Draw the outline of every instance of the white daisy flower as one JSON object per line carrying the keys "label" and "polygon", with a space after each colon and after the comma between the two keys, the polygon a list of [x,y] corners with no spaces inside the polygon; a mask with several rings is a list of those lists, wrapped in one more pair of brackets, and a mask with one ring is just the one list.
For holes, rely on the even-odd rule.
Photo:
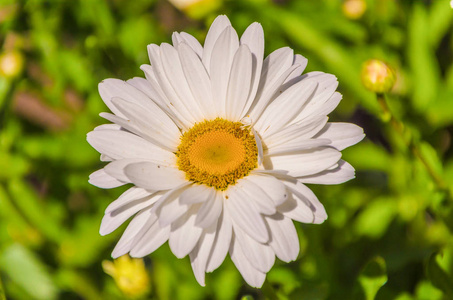
{"label": "white daisy flower", "polygon": [[101,235],[109,234],[129,218],[133,217],[112,253],[114,259],[127,253],[134,257],[142,257],[151,253],[167,241],[174,255],[179,258],[189,255],[195,276],[200,285],[205,285],[205,272],[212,272],[221,265],[228,253],[245,280],[251,287],[261,287],[277,256],[283,262],[295,261],[299,252],[299,241],[293,221],[321,224],[327,217],[324,207],[306,184],[338,184],[354,178],[354,167],[341,159],[341,150],[360,141],[364,136],[362,128],[348,123],[330,123],[327,116],[340,102],[341,96],[336,90],[338,83],[335,76],[317,71],[301,75],[308,60],[287,47],[276,50],[263,60],[264,46],[263,29],[259,23],[250,24],[240,39],[226,16],[219,16],[212,24],[203,47],[194,37],[184,32],[172,34],[173,44],[149,45],[148,49],[151,65],[142,65],[146,78],[134,78],[127,81],[108,79],[99,84],[100,95],[113,114],[101,113],[102,117],[114,123],[100,126],[88,134],[87,140],[101,155],[101,160],[110,163],[90,176],[90,183],[101,188],[112,188],[128,184],[134,185],[107,207],[100,229]]}

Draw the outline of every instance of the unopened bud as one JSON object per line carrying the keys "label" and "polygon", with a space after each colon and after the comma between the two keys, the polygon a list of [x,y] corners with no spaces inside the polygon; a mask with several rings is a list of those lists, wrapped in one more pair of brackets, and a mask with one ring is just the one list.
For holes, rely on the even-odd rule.
{"label": "unopened bud", "polygon": [[343,3],[342,7],[343,13],[347,18],[355,20],[361,18],[365,12],[367,8],[366,1],[364,0],[345,0]]}
{"label": "unopened bud", "polygon": [[124,255],[112,261],[102,261],[102,265],[104,272],[112,276],[119,289],[127,296],[135,298],[142,296],[149,292],[150,288],[148,274],[146,271],[144,263],[142,259],[130,258],[129,255]]}
{"label": "unopened bud", "polygon": [[18,76],[21,72],[23,67],[24,61],[23,57],[21,53],[13,50],[14,51],[9,51],[5,52],[0,55],[0,76],[3,77],[10,79]]}
{"label": "unopened bud", "polygon": [[396,79],[396,75],[394,70],[382,61],[376,59],[372,59],[365,62],[362,68],[361,75],[362,82],[367,89],[375,93],[385,93],[390,91],[394,85]]}

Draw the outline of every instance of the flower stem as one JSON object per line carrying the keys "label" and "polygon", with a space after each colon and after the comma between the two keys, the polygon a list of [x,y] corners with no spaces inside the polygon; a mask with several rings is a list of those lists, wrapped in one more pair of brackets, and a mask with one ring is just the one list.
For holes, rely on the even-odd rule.
{"label": "flower stem", "polygon": [[401,121],[397,119],[390,109],[388,105],[384,94],[380,93],[377,93],[377,100],[382,110],[382,120],[385,122],[390,124],[394,130],[398,133],[409,148],[413,154],[422,164],[440,191],[446,192],[449,198],[453,198],[449,189],[441,176],[435,169],[420,149],[419,144],[414,140],[413,136],[404,125]]}

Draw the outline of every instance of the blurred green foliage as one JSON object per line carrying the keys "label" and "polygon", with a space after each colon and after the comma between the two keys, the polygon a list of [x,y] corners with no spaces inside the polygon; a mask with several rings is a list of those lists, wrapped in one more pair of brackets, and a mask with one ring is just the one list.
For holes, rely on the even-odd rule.
{"label": "blurred green foliage", "polygon": [[[10,54],[9,69],[0,74],[0,274],[6,297],[13,299],[118,299],[125,298],[111,277],[102,272],[102,260],[108,260],[122,229],[104,238],[98,232],[104,208],[121,193],[121,189],[102,190],[87,184],[88,175],[102,166],[98,154],[85,140],[86,133],[105,121],[97,115],[107,109],[98,95],[97,82],[110,77],[125,79],[142,75],[139,66],[148,62],[146,44],[169,42],[172,31],[186,31],[203,41],[211,22],[217,14],[227,14],[240,34],[253,20],[262,23],[266,38],[266,53],[288,45],[309,59],[308,71],[318,70],[335,74],[339,79],[344,100],[331,116],[331,121],[349,121],[364,127],[368,139],[344,152],[344,157],[357,169],[357,179],[339,186],[312,186],[328,212],[330,218],[322,225],[297,224],[301,247],[299,259],[291,264],[275,263],[262,290],[252,289],[245,284],[229,259],[217,271],[207,276],[207,287],[203,288],[196,283],[187,258],[180,262],[165,245],[145,259],[152,299],[313,299],[453,299],[453,199],[453,150],[451,143],[453,128],[453,13],[448,0],[365,0],[366,11],[352,18],[341,0],[278,0],[210,1],[209,10],[201,7],[180,11],[164,0],[86,0],[68,1],[32,0],[26,1],[2,0],[0,4],[0,55]],[[383,59],[396,69],[397,83],[387,98],[391,111],[405,126],[402,134],[382,119],[376,96],[362,86],[360,78],[361,64],[371,58]]]}

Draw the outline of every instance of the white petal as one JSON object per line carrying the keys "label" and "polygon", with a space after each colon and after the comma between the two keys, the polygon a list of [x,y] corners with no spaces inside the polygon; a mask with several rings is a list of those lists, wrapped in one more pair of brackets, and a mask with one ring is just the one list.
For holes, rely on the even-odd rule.
{"label": "white petal", "polygon": [[113,158],[110,157],[104,154],[101,154],[100,157],[100,161],[105,162],[109,162],[113,161]]}
{"label": "white petal", "polygon": [[114,249],[112,253],[112,257],[116,258],[123,255],[127,253],[131,250],[134,245],[134,241],[140,239],[150,226],[155,222],[157,217],[148,210],[142,210],[133,218],[127,227]]}
{"label": "white petal", "polygon": [[252,78],[251,80],[252,84],[248,99],[246,104],[241,114],[242,117],[247,113],[255,98],[258,88],[261,75],[262,66],[263,62],[264,48],[264,33],[261,24],[254,22],[247,28],[241,37],[240,42],[241,45],[247,45],[250,50],[252,54]]}
{"label": "white petal", "polygon": [[107,174],[104,169],[100,169],[90,174],[89,179],[89,183],[100,188],[108,189],[118,187],[123,185],[127,183],[119,180]]}
{"label": "white petal", "polygon": [[285,125],[298,115],[306,101],[311,97],[317,85],[317,83],[313,81],[301,81],[286,90],[271,103],[265,110],[255,125],[255,129],[262,134],[267,133],[269,135],[280,130]]}
{"label": "white petal", "polygon": [[[145,198],[146,197],[150,197],[152,194],[152,192],[147,191],[141,188],[135,187],[136,186],[132,187],[127,190],[122,194],[106,208],[105,213],[106,214],[111,212],[133,201]],[[156,198],[156,202],[157,200],[159,198]]]}
{"label": "white petal", "polygon": [[313,114],[323,115],[327,115],[331,113],[338,105],[340,102],[342,98],[342,96],[339,92],[335,92],[324,104],[320,106],[315,109],[312,110]]}
{"label": "white petal", "polygon": [[[186,108],[180,112],[184,111],[192,116],[194,121],[203,119],[203,115],[200,108],[199,103],[195,99],[187,82],[181,63],[178,52],[175,48],[168,44],[163,43],[160,48],[160,55],[162,63],[162,66],[165,72],[167,78],[174,91],[177,96],[178,100],[181,104],[181,108]],[[175,97],[171,97],[172,100],[176,100]]]}
{"label": "white petal", "polygon": [[100,125],[94,128],[94,131],[107,130],[121,130],[121,126],[120,126],[116,124],[103,124],[101,125]]}
{"label": "white petal", "polygon": [[286,155],[265,156],[263,164],[266,169],[283,170],[287,170],[288,174],[287,175],[295,177],[315,174],[325,170],[337,163],[341,157],[341,152],[333,148],[327,147],[319,147],[321,148],[316,148],[299,152],[294,154]]}
{"label": "white petal", "polygon": [[115,106],[132,122],[136,125],[138,129],[152,139],[153,143],[163,145],[172,152],[175,152],[178,145],[181,134],[178,128],[172,120],[155,104],[153,110],[132,103],[115,97],[112,101]]}
{"label": "white petal", "polygon": [[163,228],[160,227],[159,222],[155,221],[153,223],[139,239],[134,240],[134,244],[129,254],[133,257],[142,257],[147,255],[153,252],[157,249],[169,239],[170,229],[170,225]]}
{"label": "white petal", "polygon": [[271,215],[276,212],[276,206],[274,202],[270,197],[270,196],[265,193],[263,189],[261,189],[259,185],[248,179],[251,177],[256,177],[252,175],[253,176],[248,176],[239,180],[236,184],[237,187],[242,189],[244,193],[248,196],[246,201],[253,201],[256,207],[261,214]]}
{"label": "white petal", "polygon": [[171,231],[169,240],[169,244],[170,248],[174,255],[178,258],[182,258],[189,254],[193,250],[199,239],[203,230],[202,228],[195,226],[196,210],[192,207],[188,212],[171,225]]}
{"label": "white petal", "polygon": [[207,228],[217,221],[222,211],[223,205],[223,196],[219,193],[213,193],[209,200],[203,202],[203,203],[198,211],[197,216],[195,221],[195,225],[203,228]]}
{"label": "white petal", "polygon": [[204,45],[202,61],[207,71],[212,70],[212,68],[210,67],[212,59],[212,53],[215,45],[219,37],[226,27],[231,27],[231,24],[227,16],[223,15],[219,15],[213,22],[207,34],[206,39]]}
{"label": "white petal", "polygon": [[184,205],[180,203],[179,198],[182,192],[186,190],[187,186],[184,186],[180,188],[176,188],[168,192],[160,199],[164,201],[160,206],[159,209],[155,211],[159,218],[159,223],[161,227],[165,227],[165,226],[169,225],[180,217],[189,210],[190,207],[188,205]]}
{"label": "white petal", "polygon": [[299,65],[299,67],[294,70],[288,77],[285,81],[284,85],[285,84],[300,76],[305,69],[308,63],[308,59],[307,59],[301,55],[297,54],[293,56],[295,57],[294,58],[293,65]]}
{"label": "white petal", "polygon": [[160,161],[162,164],[171,165],[175,163],[175,157],[173,153],[166,151],[135,135],[124,131],[110,130],[104,130],[100,131],[92,131],[87,134],[87,140],[93,148],[94,148],[99,152],[108,156],[114,159],[133,158],[141,158],[152,161]]}
{"label": "white petal", "polygon": [[148,209],[155,201],[155,199],[151,197],[152,198],[146,198],[126,204],[117,209],[105,214],[102,220],[100,228],[100,234],[103,236],[108,234],[112,232],[133,215],[139,211],[143,209]]}
{"label": "white petal", "polygon": [[232,185],[225,194],[225,206],[234,223],[239,226],[250,236],[258,241],[258,242],[265,243],[269,240],[269,234],[262,216],[254,203],[248,200],[247,194],[244,193],[242,189]]}
{"label": "white petal", "polygon": [[263,161],[264,156],[264,152],[262,143],[261,138],[257,132],[252,128],[251,129],[252,133],[253,133],[256,144],[258,151],[258,166],[262,166],[261,165]]}
{"label": "white petal", "polygon": [[185,126],[181,126],[180,115],[177,111],[174,106],[169,105],[170,101],[166,97],[162,89],[157,82],[157,79],[154,73],[154,68],[150,65],[144,64],[139,67],[144,72],[146,79],[150,86],[150,88],[145,90],[143,88],[139,87],[132,82],[130,83],[148,95],[162,110],[168,114],[177,125],[178,127],[182,128]]}
{"label": "white petal", "polygon": [[137,186],[147,189],[156,190],[168,190],[187,183],[187,181],[185,178],[185,173],[177,169],[172,167],[168,167],[148,162],[142,163],[136,163],[128,165],[124,170],[125,174],[130,180],[133,183]]}
{"label": "white petal", "polygon": [[293,59],[293,50],[288,47],[284,47],[276,50],[267,56],[263,63],[257,93],[250,110],[250,116],[254,119],[258,119],[262,111],[267,104],[271,97],[289,75],[296,68],[293,68],[290,72],[286,72],[291,68]]}
{"label": "white petal", "polygon": [[283,92],[282,88],[282,84],[289,74],[299,66],[295,65],[285,71],[274,80],[270,82],[270,84],[265,86],[263,90],[258,89],[257,95],[250,109],[248,114],[254,122],[259,119],[263,111],[268,105],[270,103],[278,96]]}
{"label": "white petal", "polygon": [[279,259],[285,262],[289,262],[296,259],[300,250],[299,239],[295,228],[293,223],[290,218],[288,218],[279,213],[272,216],[266,216],[265,219],[269,226],[271,233],[271,239],[269,242],[269,244],[272,248]]}
{"label": "white petal", "polygon": [[263,285],[266,275],[266,274],[255,269],[248,260],[243,251],[239,243],[234,239],[231,245],[229,252],[232,260],[235,265],[245,280],[250,286],[254,287],[259,288]]}
{"label": "white petal", "polygon": [[[285,216],[293,220],[304,223],[315,223],[315,217],[312,210],[304,202],[297,200],[290,192],[290,194],[286,202],[279,206],[277,210]],[[322,223],[321,221],[317,223]]]}
{"label": "white petal", "polygon": [[212,51],[212,58],[210,62],[210,67],[206,69],[210,72],[212,98],[215,103],[217,113],[219,117],[226,117],[225,113],[228,84],[232,64],[234,56],[239,46],[238,36],[235,30],[231,27],[227,27],[222,33],[218,39]]}
{"label": "white petal", "polygon": [[205,185],[194,184],[184,191],[181,195],[179,199],[180,203],[183,204],[192,204],[204,202],[214,197],[215,189],[207,186]]}
{"label": "white petal", "polygon": [[292,49],[288,47],[284,47],[276,50],[267,56],[263,63],[262,70],[260,85],[259,89],[262,89],[272,85],[272,82],[277,80],[277,78],[281,75],[293,65],[294,53]]}
{"label": "white petal", "polygon": [[215,239],[212,248],[208,261],[206,269],[207,272],[211,272],[218,268],[223,262],[230,247],[232,235],[232,225],[230,217],[225,209],[223,209],[218,221]]}
{"label": "white petal", "polygon": [[[140,77],[135,77],[126,81],[129,84],[142,92],[150,98],[155,105],[160,105],[157,103],[163,103],[162,97],[160,93],[154,89],[153,85],[147,79]],[[152,71],[147,69],[148,68],[153,68],[149,65],[145,65],[147,66],[143,68],[148,71],[147,72],[151,72],[153,75]],[[153,106],[153,103],[149,103],[150,106]]]}
{"label": "white petal", "polygon": [[328,146],[332,141],[328,139],[303,139],[299,138],[284,144],[269,148],[265,150],[266,155],[276,155],[289,154],[298,152],[323,146]]}
{"label": "white petal", "polygon": [[175,32],[172,36],[172,41],[175,48],[179,50],[179,47],[180,43],[185,43],[191,47],[191,48],[197,55],[200,59],[202,58],[203,48],[197,39],[191,35],[185,32],[181,32],[179,33]]}
{"label": "white petal", "polygon": [[354,178],[355,178],[355,170],[350,164],[343,160],[339,160],[337,168],[331,169],[315,174],[298,178],[302,183],[323,184],[338,184],[343,183]]}
{"label": "white petal", "polygon": [[348,123],[327,123],[325,127],[314,137],[317,138],[326,138],[332,140],[331,146],[332,146],[341,151],[342,150],[361,141],[365,136],[362,128],[354,124]]}
{"label": "white petal", "polygon": [[288,181],[285,181],[285,183],[291,191],[291,196],[285,203],[278,207],[278,210],[286,216],[297,221],[305,223],[313,223],[317,224],[322,223],[326,218],[327,220],[327,215],[323,205],[319,201],[314,193],[307,187],[301,183],[297,181],[296,183]]}
{"label": "white petal", "polygon": [[253,239],[243,232],[241,228],[233,223],[234,234],[236,238],[235,242],[237,242],[240,244],[244,254],[247,258],[254,268],[261,272],[266,273],[271,269],[275,261],[275,255],[273,251],[269,245],[259,243]]}
{"label": "white petal", "polygon": [[191,91],[199,105],[203,113],[204,118],[209,119],[213,119],[216,115],[216,111],[212,97],[211,90],[210,78],[198,56],[186,44],[182,43],[179,48],[179,54],[183,70],[187,81]]}
{"label": "white petal", "polygon": [[145,161],[142,159],[128,158],[130,159],[122,159],[111,162],[104,167],[105,172],[109,175],[121,181],[126,183],[130,183],[130,181],[128,177],[124,174],[124,168],[128,165],[132,163],[136,163],[143,162]]}
{"label": "white petal", "polygon": [[299,116],[295,120],[296,123],[303,119],[317,115],[326,115],[332,111],[338,104],[341,99],[341,97],[336,101],[331,101],[332,96],[336,94],[335,91],[338,85],[337,79],[334,75],[322,73],[316,76],[312,76],[307,78],[302,81],[309,81],[313,80],[318,82],[318,87],[315,92],[313,96],[305,105],[302,111]]}
{"label": "white petal", "polygon": [[186,128],[190,128],[195,122],[193,116],[183,104],[183,100],[179,98],[168,78],[161,59],[161,50],[159,46],[152,44],[148,45],[148,53],[153,69],[157,84],[162,91],[164,95],[163,99],[167,107],[171,108],[177,117]]}
{"label": "white petal", "polygon": [[146,105],[152,102],[145,94],[131,85],[121,80],[117,79],[105,79],[98,85],[99,93],[102,99],[112,112],[121,117],[125,117],[111,102],[112,98],[117,97],[124,99],[124,100],[139,104],[146,107]]}
{"label": "white petal", "polygon": [[[98,114],[103,118],[115,124],[111,124],[120,126],[120,130],[123,131],[128,131],[136,135],[145,139],[146,140],[150,141],[150,140],[147,135],[142,132],[135,123],[131,122],[129,120],[111,113],[102,112],[102,113]],[[154,144],[157,146],[161,147],[162,146]]]}
{"label": "white petal", "polygon": [[253,173],[246,177],[247,180],[253,182],[263,190],[272,200],[275,206],[277,206],[285,202],[288,197],[288,193],[285,185],[278,179],[273,176],[264,175],[262,174]]}
{"label": "white petal", "polygon": [[202,235],[201,235],[200,239],[195,247],[189,255],[191,261],[191,265],[196,279],[201,286],[205,286],[205,275],[207,262],[215,239],[216,233],[217,223],[213,223],[210,227],[204,230]]}
{"label": "white petal", "polygon": [[316,134],[324,127],[328,120],[328,116],[317,116],[308,120],[304,120],[304,122],[295,124],[295,123],[289,125],[270,135],[268,135],[266,131],[262,136],[262,137],[266,144],[266,148],[270,149],[270,148],[286,144],[296,139],[310,139]]}
{"label": "white petal", "polygon": [[228,85],[226,103],[226,115],[228,119],[234,121],[242,118],[242,111],[243,111],[251,89],[252,69],[252,55],[247,45],[241,45],[237,51],[233,59]]}

